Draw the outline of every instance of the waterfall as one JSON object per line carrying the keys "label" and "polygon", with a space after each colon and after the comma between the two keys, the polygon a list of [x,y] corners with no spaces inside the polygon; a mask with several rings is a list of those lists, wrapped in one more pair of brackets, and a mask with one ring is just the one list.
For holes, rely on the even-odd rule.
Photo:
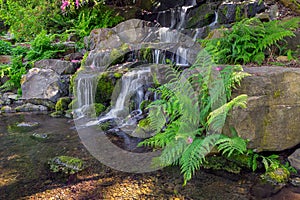
{"label": "waterfall", "polygon": [[214,21],[210,24],[209,23],[209,27],[211,27],[211,28],[215,26],[218,22],[218,14],[215,10],[214,13],[215,13],[215,17]]}
{"label": "waterfall", "polygon": [[188,9],[194,7],[196,4],[197,6],[196,0],[190,0],[192,1],[187,1],[186,4],[187,4],[186,6],[182,6],[180,12],[179,23],[177,27],[177,30],[183,29],[185,26],[185,24],[186,20],[185,20]]}
{"label": "waterfall", "polygon": [[94,103],[94,99],[95,95],[96,87],[97,76],[89,74],[84,74],[79,77],[78,77],[76,90],[77,94],[78,104],[77,102],[77,107],[79,108],[90,105]]}
{"label": "waterfall", "polygon": [[187,56],[188,50],[187,48],[179,47],[176,52],[176,65],[179,66],[189,66],[188,62],[187,61]]}
{"label": "waterfall", "polygon": [[163,27],[165,28],[160,28],[159,31],[159,38],[161,42],[166,43],[177,43],[179,39],[180,34],[176,31],[173,30],[169,28]]}
{"label": "waterfall", "polygon": [[144,95],[142,88],[143,86],[148,84],[151,71],[150,67],[146,67],[141,69],[131,71],[123,75],[121,81],[121,89],[116,101],[112,108],[105,116],[100,118],[99,122],[109,119],[120,118],[126,118],[129,113],[130,112],[128,103],[130,99],[130,98],[133,94],[137,94],[136,100],[137,100],[136,104],[139,106],[143,99]]}
{"label": "waterfall", "polygon": [[154,52],[153,58],[153,62],[156,64],[159,64],[160,52],[162,51],[159,49],[155,49]]}

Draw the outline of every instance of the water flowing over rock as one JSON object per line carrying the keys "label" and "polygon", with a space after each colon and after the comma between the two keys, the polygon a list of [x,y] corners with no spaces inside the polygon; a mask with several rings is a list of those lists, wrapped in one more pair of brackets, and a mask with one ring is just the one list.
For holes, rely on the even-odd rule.
{"label": "water flowing over rock", "polygon": [[[152,54],[157,55],[155,52],[164,52],[165,55],[160,55],[160,56],[170,60],[178,65],[190,65],[195,61],[197,54],[201,48],[199,44],[194,41],[193,37],[165,27],[159,27],[155,24],[141,20],[136,19],[132,19],[119,24],[115,27],[111,29],[97,29],[92,31],[89,37],[85,38],[85,43],[89,48],[91,50],[89,55],[86,60],[85,65],[91,68],[96,68],[101,71],[103,71],[112,64],[119,60],[132,61],[142,60],[149,58]],[[164,63],[163,59],[161,62]]]}
{"label": "water flowing over rock", "polygon": [[45,99],[50,100],[54,102],[59,98],[68,94],[68,80],[66,76],[64,80],[64,78],[51,69],[47,69],[33,68],[22,78],[22,98],[25,99]]}
{"label": "water flowing over rock", "polygon": [[[299,86],[300,76],[300,69],[296,68],[268,67],[255,67],[251,68],[245,68],[245,71],[253,75],[242,80],[241,87],[234,94],[246,94],[249,96],[248,103],[248,107],[245,109],[234,109],[227,121],[227,126],[235,127],[239,135],[244,138],[250,140],[249,147],[257,150],[258,151],[279,151],[291,148],[299,144],[300,142],[300,114],[300,90]],[[225,127],[225,131],[230,132]]]}

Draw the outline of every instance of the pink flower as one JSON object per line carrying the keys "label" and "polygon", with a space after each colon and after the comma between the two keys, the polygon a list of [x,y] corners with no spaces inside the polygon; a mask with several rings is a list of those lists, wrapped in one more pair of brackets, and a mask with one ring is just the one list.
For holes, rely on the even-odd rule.
{"label": "pink flower", "polygon": [[80,60],[71,60],[72,63],[76,63],[80,62]]}
{"label": "pink flower", "polygon": [[220,67],[216,67],[215,70],[217,71],[221,71],[223,69]]}
{"label": "pink flower", "polygon": [[187,139],[187,143],[190,144],[193,142],[193,138],[189,136]]}
{"label": "pink flower", "polygon": [[61,10],[64,11],[66,7],[70,5],[69,1],[67,0],[62,0]]}
{"label": "pink flower", "polygon": [[75,4],[78,9],[79,5],[79,0],[76,0],[75,3]]}

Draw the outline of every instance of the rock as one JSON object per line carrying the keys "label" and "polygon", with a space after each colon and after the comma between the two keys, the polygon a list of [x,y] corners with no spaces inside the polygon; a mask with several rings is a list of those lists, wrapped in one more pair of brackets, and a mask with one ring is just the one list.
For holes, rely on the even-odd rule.
{"label": "rock", "polygon": [[48,139],[48,135],[46,134],[33,133],[31,136],[32,139],[39,141],[46,141]]}
{"label": "rock", "polygon": [[294,153],[289,156],[288,159],[290,163],[290,165],[296,169],[296,170],[300,171],[300,149],[297,149]]}
{"label": "rock", "polygon": [[61,97],[63,98],[59,98],[55,106],[56,113],[57,112],[62,112],[62,113],[68,109],[68,106],[71,102],[72,101],[70,97]]}
{"label": "rock", "polygon": [[18,123],[14,125],[8,127],[8,130],[10,133],[19,132],[19,133],[28,132],[38,128],[40,124],[37,122],[22,122]]}
{"label": "rock", "polygon": [[298,13],[300,13],[300,1],[298,0],[280,0],[281,3],[285,6],[290,8],[294,11]]}
{"label": "rock", "polygon": [[279,56],[275,59],[279,62],[288,62],[289,61],[287,56]]}
{"label": "rock", "polygon": [[47,99],[56,102],[58,98],[68,95],[68,83],[64,80],[63,80],[61,76],[51,69],[50,69],[31,68],[29,71],[26,75],[22,77],[21,85],[22,89],[22,98],[25,99],[30,99],[34,98],[41,99]]}
{"label": "rock", "polygon": [[14,109],[11,107],[7,105],[5,107],[4,105],[1,109],[1,112],[8,113],[12,113],[16,112],[15,109]]}
{"label": "rock", "polygon": [[64,60],[73,62],[73,64],[75,60],[78,61],[82,60],[83,56],[83,54],[79,52],[74,53],[70,54],[69,54],[64,57]]}
{"label": "rock", "polygon": [[15,108],[17,112],[32,112],[37,111],[39,112],[48,111],[48,108],[46,106],[40,105],[35,105],[30,103],[26,103],[26,104],[19,106]]}
{"label": "rock", "polygon": [[217,9],[216,6],[213,6],[209,4],[202,4],[201,6],[197,7],[191,9],[187,17],[188,19],[186,28],[196,28],[206,26],[210,24],[214,21],[216,17],[215,12],[214,10]]}
{"label": "rock", "polygon": [[25,100],[24,99],[25,103],[29,103],[37,105],[42,105],[46,107],[50,110],[56,109],[55,108],[55,103],[48,99],[47,99],[34,98]]}
{"label": "rock", "polygon": [[46,60],[41,60],[34,63],[34,67],[36,68],[47,69],[51,69],[60,75],[73,74],[77,71],[75,70],[80,67],[80,63],[65,61],[57,59],[44,59]]}
{"label": "rock", "polygon": [[54,172],[62,172],[66,174],[74,174],[78,172],[83,170],[85,168],[84,163],[81,159],[73,157],[67,156],[58,156],[49,160],[48,163],[50,167],[50,170]]}
{"label": "rock", "polygon": [[252,67],[243,69],[252,75],[243,79],[241,86],[233,95],[246,94],[249,96],[246,110],[238,108],[233,110],[227,118],[227,123],[224,128],[224,133],[230,134],[229,127],[235,127],[240,137],[251,140],[250,141],[247,147],[255,149],[258,151],[280,151],[294,147],[300,143],[300,136],[299,132],[300,128],[300,115],[300,88],[298,87],[300,80],[300,69],[296,68],[272,67]]}
{"label": "rock", "polygon": [[0,55],[0,64],[9,64],[11,61],[11,56],[7,55]]}
{"label": "rock", "polygon": [[235,3],[224,1],[218,8],[218,15],[219,17],[218,22],[221,24],[227,24],[232,23],[236,21],[239,21],[244,18],[249,17],[247,18],[253,17],[258,13],[259,13],[265,10],[265,6],[263,2],[258,1],[260,0],[249,1],[251,0],[247,1],[246,1]]}
{"label": "rock", "polygon": [[17,126],[18,127],[28,127],[32,128],[40,126],[39,125],[39,123],[37,122],[20,122],[22,123],[18,123]]}
{"label": "rock", "polygon": [[295,178],[291,178],[290,181],[292,185],[296,187],[300,187],[300,178],[298,177],[293,177]]}

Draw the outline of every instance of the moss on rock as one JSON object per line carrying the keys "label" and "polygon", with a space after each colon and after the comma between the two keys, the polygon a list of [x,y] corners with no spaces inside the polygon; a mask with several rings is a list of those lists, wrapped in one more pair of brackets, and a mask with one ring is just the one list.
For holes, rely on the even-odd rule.
{"label": "moss on rock", "polygon": [[57,102],[55,106],[55,111],[58,112],[63,112],[67,110],[68,110],[68,106],[71,102],[71,98],[69,97],[63,97],[61,98],[57,101]]}
{"label": "moss on rock", "polygon": [[97,86],[95,99],[95,103],[100,103],[104,105],[105,106],[109,106],[110,104],[111,97],[114,89],[114,82],[112,78],[110,77],[108,73],[101,73],[103,74],[99,75]]}

